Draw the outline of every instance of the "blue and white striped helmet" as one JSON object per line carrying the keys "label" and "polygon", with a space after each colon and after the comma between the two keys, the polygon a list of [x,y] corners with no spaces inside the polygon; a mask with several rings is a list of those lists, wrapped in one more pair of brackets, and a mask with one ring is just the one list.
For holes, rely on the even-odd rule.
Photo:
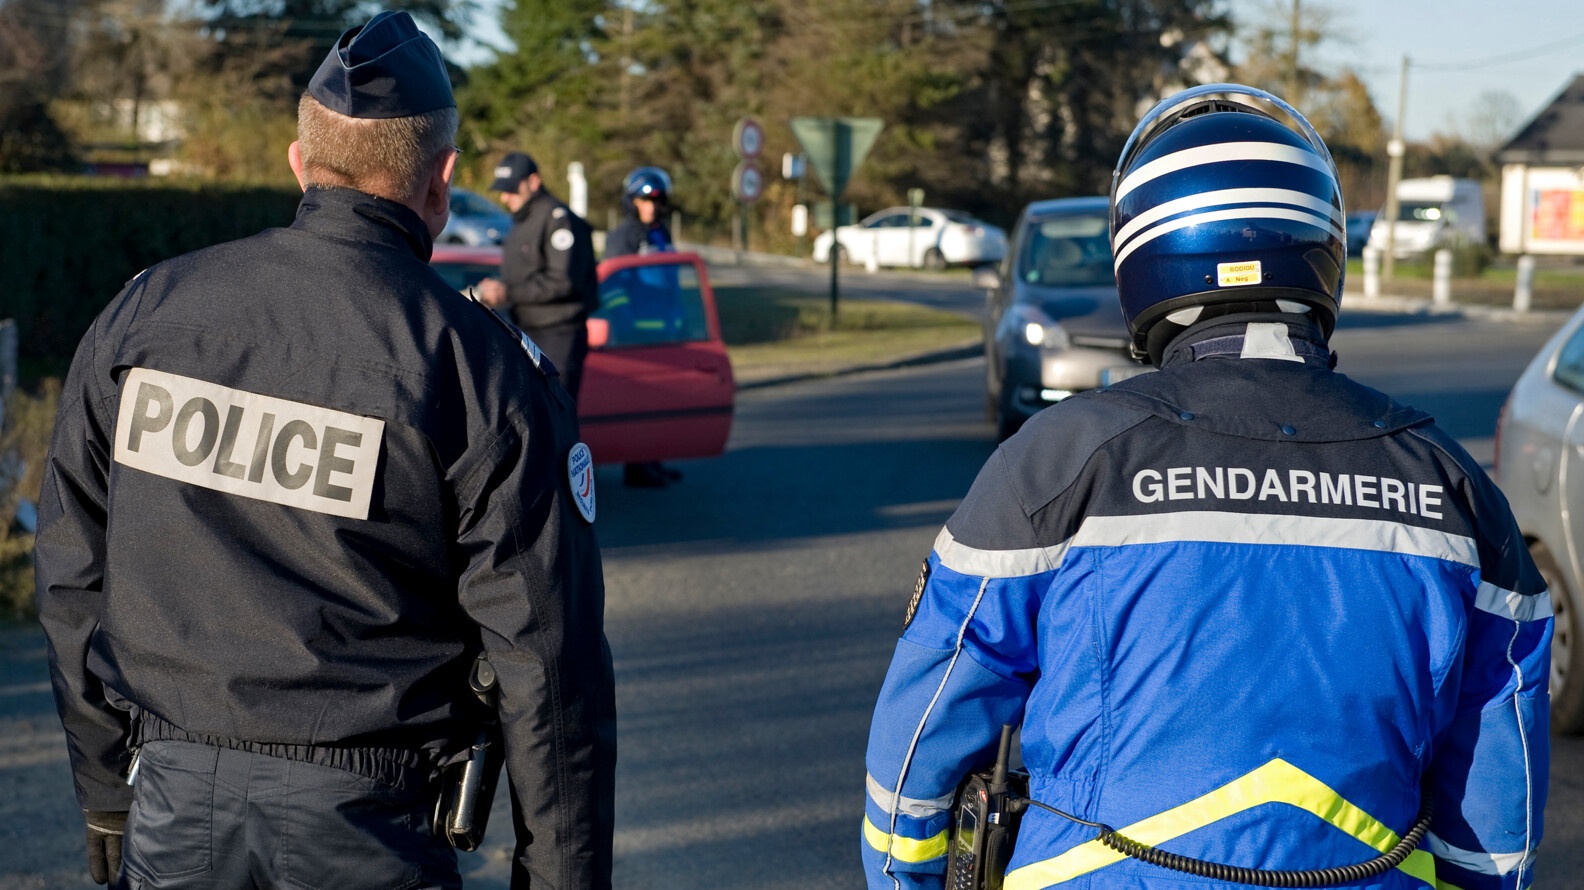
{"label": "blue and white striped helmet", "polygon": [[1112,179],[1110,229],[1120,301],[1136,353],[1158,363],[1169,340],[1199,317],[1238,311],[1307,311],[1328,337],[1333,330],[1342,291],[1346,243],[1343,201],[1332,156],[1307,120],[1279,98],[1248,86],[1211,83],[1166,97],[1144,116],[1125,145]]}

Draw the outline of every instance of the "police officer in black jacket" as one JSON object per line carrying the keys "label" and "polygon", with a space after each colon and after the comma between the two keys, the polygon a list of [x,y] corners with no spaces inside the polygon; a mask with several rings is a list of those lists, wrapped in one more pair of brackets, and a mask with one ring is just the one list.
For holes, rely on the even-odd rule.
{"label": "police officer in black jacket", "polygon": [[461,886],[454,850],[429,827],[442,764],[460,759],[484,716],[466,681],[479,650],[494,665],[516,843],[513,888],[610,887],[614,713],[589,451],[577,442],[574,405],[534,346],[488,311],[450,289],[425,261],[446,218],[457,114],[440,52],[405,13],[384,13],[342,36],[299,103],[299,138],[288,154],[305,192],[293,225],[171,259],[135,277],[84,337],[65,384],[41,500],[36,556],[40,611],[50,644],[52,678],[88,832],[89,869],[96,882],[167,888],[312,887],[346,890]]}
{"label": "police officer in black jacket", "polygon": [[576,398],[588,349],[586,320],[598,306],[598,284],[591,229],[588,224],[546,189],[532,157],[516,151],[505,156],[497,167],[491,189],[500,193],[502,203],[512,212],[513,224],[503,244],[500,280],[486,279],[477,287],[481,301],[494,307],[509,307],[516,324],[545,352],[560,371],[564,387]]}

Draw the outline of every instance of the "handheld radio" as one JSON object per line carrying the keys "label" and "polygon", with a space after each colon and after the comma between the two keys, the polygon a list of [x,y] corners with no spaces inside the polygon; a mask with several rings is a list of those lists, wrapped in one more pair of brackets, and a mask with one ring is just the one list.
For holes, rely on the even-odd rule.
{"label": "handheld radio", "polygon": [[1011,855],[1023,807],[1014,808],[1013,801],[1027,798],[1027,775],[1008,772],[1008,763],[1013,726],[1005,725],[1002,730],[996,761],[990,770],[971,773],[959,787],[954,805],[948,855],[947,890],[999,890]]}

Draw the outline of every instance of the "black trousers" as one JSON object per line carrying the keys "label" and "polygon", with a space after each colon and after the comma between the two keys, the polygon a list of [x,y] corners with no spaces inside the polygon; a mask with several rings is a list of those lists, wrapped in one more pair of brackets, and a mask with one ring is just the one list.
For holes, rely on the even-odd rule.
{"label": "black trousers", "polygon": [[183,741],[149,741],[142,746],[123,850],[120,890],[265,890],[284,886],[306,890],[459,890],[462,886],[453,847],[429,833],[433,799],[428,782],[375,780],[338,768]]}
{"label": "black trousers", "polygon": [[589,350],[586,322],[580,322],[541,328],[524,328],[525,332],[553,363],[559,372],[562,385],[571,396],[576,400],[581,380],[584,362]]}

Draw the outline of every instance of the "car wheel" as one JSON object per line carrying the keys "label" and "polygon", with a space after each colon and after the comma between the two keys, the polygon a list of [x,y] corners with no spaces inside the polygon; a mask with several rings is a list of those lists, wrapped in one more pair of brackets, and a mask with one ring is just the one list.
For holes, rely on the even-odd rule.
{"label": "car wheel", "polygon": [[946,261],[941,251],[937,248],[931,247],[924,256],[924,268],[931,270],[943,270],[946,266]]}
{"label": "car wheel", "polygon": [[1561,734],[1578,734],[1584,731],[1584,648],[1581,644],[1581,619],[1578,602],[1555,558],[1543,543],[1536,541],[1530,545],[1530,552],[1549,589],[1554,615],[1554,626],[1550,672],[1551,726],[1553,732]]}

